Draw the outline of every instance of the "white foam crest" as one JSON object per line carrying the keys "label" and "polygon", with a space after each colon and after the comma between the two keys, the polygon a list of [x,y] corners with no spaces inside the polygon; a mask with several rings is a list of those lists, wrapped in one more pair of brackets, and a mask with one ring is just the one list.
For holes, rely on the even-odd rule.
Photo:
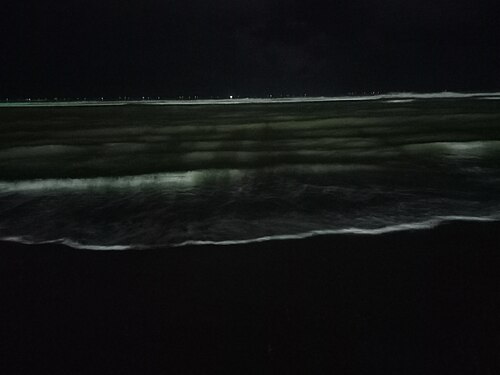
{"label": "white foam crest", "polygon": [[31,245],[58,244],[64,245],[72,248],[84,250],[113,250],[117,251],[126,250],[138,250],[173,247],[196,246],[213,245],[217,246],[240,245],[273,241],[305,239],[318,236],[344,234],[369,235],[379,235],[393,232],[410,231],[430,229],[434,228],[445,222],[454,221],[467,221],[490,222],[498,221],[500,217],[496,216],[479,217],[473,216],[455,216],[440,216],[420,222],[405,223],[390,225],[384,227],[368,229],[352,227],[351,228],[315,230],[294,234],[271,235],[248,239],[240,240],[223,240],[219,241],[201,240],[190,240],[172,244],[155,244],[149,245],[141,244],[119,245],[99,245],[85,244],[66,238],[42,241],[36,241],[27,237],[13,236],[0,237],[0,241],[14,242]]}
{"label": "white foam crest", "polygon": [[438,142],[416,143],[403,146],[404,149],[420,152],[425,149],[441,151],[451,156],[464,158],[469,157],[480,157],[487,151],[500,148],[500,141],[465,141],[463,142]]}
{"label": "white foam crest", "polygon": [[386,103],[404,103],[413,102],[416,100],[414,99],[393,99],[391,100],[386,100]]}
{"label": "white foam crest", "polygon": [[30,245],[58,244],[67,246],[72,248],[86,250],[126,250],[139,249],[144,247],[136,245],[84,245],[78,242],[65,238],[52,240],[42,241],[36,241],[29,239],[25,237],[11,236],[6,237],[0,237],[0,241],[14,242],[19,243]]}
{"label": "white foam crest", "polygon": [[[374,164],[352,163],[341,163],[337,164],[295,164],[291,165],[285,164],[269,168],[262,168],[258,170],[250,168],[246,169],[209,169],[180,172],[170,172],[151,174],[122,176],[116,177],[74,178],[57,178],[5,181],[0,181],[0,193],[55,191],[74,191],[94,189],[130,189],[154,187],[171,190],[180,190],[193,188],[201,185],[227,181],[238,182],[243,177],[256,172],[274,172],[278,171],[292,173],[296,172],[314,174],[318,173],[333,172],[374,170],[382,168]],[[307,151],[302,153],[306,155]]]}
{"label": "white foam crest", "polygon": [[347,234],[370,235],[378,235],[392,232],[416,230],[429,229],[433,228],[446,221],[473,221],[490,222],[499,220],[495,217],[482,217],[460,216],[442,216],[420,222],[396,224],[378,228],[370,229],[366,229],[353,227],[349,228],[316,230],[294,234],[273,235],[260,237],[251,239],[239,240],[226,240],[220,241],[198,240],[190,240],[175,244],[170,246],[179,247],[193,245],[238,245],[271,241],[280,240],[291,240],[304,239],[324,235]]}
{"label": "white foam crest", "polygon": [[205,170],[200,171],[174,172],[132,176],[109,177],[83,178],[45,179],[40,179],[20,181],[0,181],[0,192],[22,192],[52,190],[81,190],[97,188],[132,188],[152,186],[160,186],[166,188],[187,188],[195,186],[206,177],[212,175],[223,174],[226,176],[235,177],[242,172],[235,170]]}
{"label": "white foam crest", "polygon": [[109,251],[138,250],[173,247],[196,246],[201,246],[212,245],[219,246],[240,245],[273,241],[305,239],[318,236],[342,234],[371,235],[377,235],[394,232],[407,231],[422,230],[434,228],[443,223],[449,221],[470,221],[489,222],[498,221],[500,217],[448,216],[441,216],[420,222],[396,224],[378,228],[370,229],[366,229],[353,227],[349,228],[316,230],[294,234],[273,235],[241,240],[223,240],[219,241],[201,240],[190,240],[172,244],[160,244],[148,245],[142,244],[118,245],[100,245],[84,244],[67,238],[63,238],[51,240],[37,241],[26,237],[18,236],[12,236],[0,237],[0,241],[20,243],[30,245],[58,244],[67,246],[75,249],[101,251]]}

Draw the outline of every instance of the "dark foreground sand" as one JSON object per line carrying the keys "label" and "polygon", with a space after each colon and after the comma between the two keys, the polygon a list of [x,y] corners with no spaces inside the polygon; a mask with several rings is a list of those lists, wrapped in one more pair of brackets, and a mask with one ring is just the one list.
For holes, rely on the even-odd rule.
{"label": "dark foreground sand", "polygon": [[143,251],[112,252],[75,250],[61,246],[29,246],[7,243],[0,243],[0,374],[153,374],[453,374],[500,374],[500,225],[496,223],[454,223],[431,230],[372,236],[330,236],[298,241],[271,242],[244,246],[197,247]]}

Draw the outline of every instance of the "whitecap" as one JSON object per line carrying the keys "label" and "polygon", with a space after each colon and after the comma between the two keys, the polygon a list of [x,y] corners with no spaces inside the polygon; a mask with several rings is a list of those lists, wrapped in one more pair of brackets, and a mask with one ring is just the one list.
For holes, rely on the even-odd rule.
{"label": "whitecap", "polygon": [[208,179],[212,180],[215,178],[236,178],[242,175],[243,172],[239,170],[204,170],[200,171],[172,172],[131,176],[109,177],[83,178],[41,179],[14,181],[0,181],[0,192],[22,192],[52,190],[78,190],[108,188],[132,188],[154,186],[159,186],[172,189],[193,187]]}

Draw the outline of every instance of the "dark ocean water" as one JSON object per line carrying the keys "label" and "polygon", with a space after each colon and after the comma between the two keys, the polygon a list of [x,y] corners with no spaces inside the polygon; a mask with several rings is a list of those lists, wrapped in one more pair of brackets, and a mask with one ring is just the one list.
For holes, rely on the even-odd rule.
{"label": "dark ocean water", "polygon": [[499,94],[465,95],[422,95],[400,94],[386,97],[346,98],[342,100],[270,101],[91,103],[41,103],[0,105],[0,238],[26,242],[64,242],[77,247],[100,249],[118,249],[199,243],[229,243],[310,236],[325,233],[377,233],[434,226],[441,221],[458,219],[495,220],[500,218],[500,99]]}

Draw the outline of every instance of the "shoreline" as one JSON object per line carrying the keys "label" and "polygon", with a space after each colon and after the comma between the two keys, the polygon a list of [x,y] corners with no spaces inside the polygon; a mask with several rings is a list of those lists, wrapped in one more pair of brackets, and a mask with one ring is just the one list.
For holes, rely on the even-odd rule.
{"label": "shoreline", "polygon": [[456,225],[464,225],[480,223],[496,223],[500,226],[500,219],[489,217],[449,216],[442,216],[433,218],[419,222],[414,222],[389,225],[384,227],[369,229],[355,228],[314,230],[306,232],[301,232],[294,234],[282,234],[237,240],[222,240],[218,241],[208,240],[188,240],[180,243],[166,244],[132,244],[126,245],[122,244],[108,245],[82,244],[70,239],[59,239],[36,242],[19,237],[0,237],[0,244],[17,244],[29,246],[61,246],[70,248],[75,250],[92,251],[148,251],[177,248],[202,247],[208,246],[213,247],[241,246],[248,245],[256,245],[269,242],[271,245],[275,242],[277,247],[281,241],[299,241],[318,238],[335,240],[344,236],[353,236],[370,237],[384,235],[389,235],[401,232],[406,232],[425,231],[437,229],[443,226]]}
{"label": "shoreline", "polygon": [[500,294],[500,222],[451,222],[426,230],[395,232],[371,236],[346,234],[320,236],[304,239],[221,246],[190,246],[153,250],[95,251],[77,250],[58,244],[32,245],[0,242],[1,300],[1,329],[4,340],[1,346],[0,371],[6,374],[170,373],[189,374],[232,372],[240,374],[309,373],[396,374],[481,374],[498,372]]}

